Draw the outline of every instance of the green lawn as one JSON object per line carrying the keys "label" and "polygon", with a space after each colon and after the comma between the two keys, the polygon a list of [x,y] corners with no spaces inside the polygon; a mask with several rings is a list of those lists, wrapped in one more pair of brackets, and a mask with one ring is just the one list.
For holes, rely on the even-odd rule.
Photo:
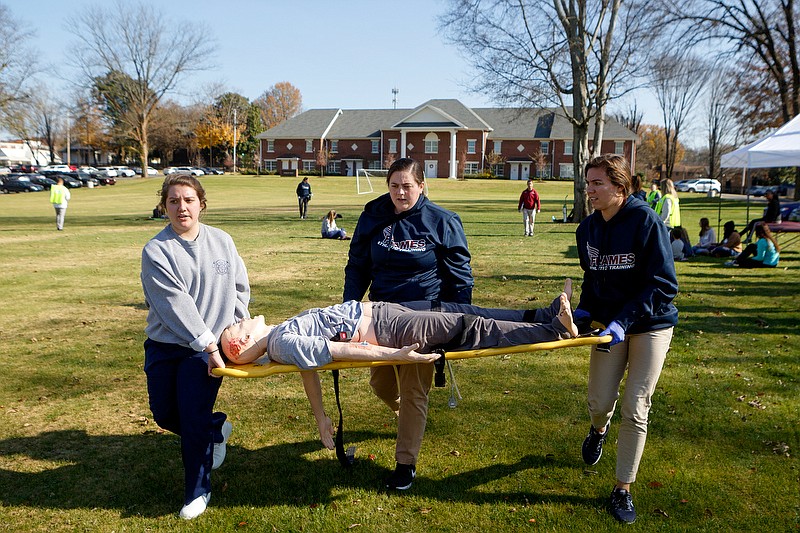
{"label": "green lawn", "polygon": [[[0,195],[0,332],[5,340],[0,346],[0,531],[516,531],[526,528],[548,531],[613,531],[620,529],[603,507],[614,481],[616,418],[612,421],[611,442],[598,466],[585,468],[578,450],[589,426],[585,396],[588,348],[461,361],[454,365],[462,398],[455,409],[448,408],[449,388],[432,391],[428,428],[413,489],[404,495],[382,493],[381,480],[394,466],[395,420],[370,392],[366,369],[342,372],[346,441],[358,446],[356,467],[343,472],[332,452],[322,449],[297,374],[248,381],[225,378],[218,403],[235,424],[225,465],[213,474],[213,496],[208,512],[189,524],[178,518],[183,485],[178,438],[155,427],[149,411],[142,369],[145,313],[138,275],[141,248],[165,223],[149,219],[161,179],[137,177],[110,187],[74,190],[64,232],[57,232],[47,193]],[[720,259],[700,258],[678,264],[680,321],[653,403],[647,448],[633,492],[639,516],[636,531],[797,531],[800,524],[800,368],[797,326],[800,321],[800,244],[783,251],[778,269],[744,270],[723,267]],[[357,196],[354,178],[311,178],[314,193],[308,220],[299,220],[294,192],[297,178],[223,176],[202,178],[210,198],[206,221],[231,233],[248,268],[253,292],[251,311],[276,322],[306,308],[339,302],[348,242],[319,239],[320,219],[331,207],[344,215],[339,225],[351,233],[364,203],[379,193]],[[554,224],[572,183],[538,183],[544,203],[534,238],[525,238],[516,205],[524,182],[434,180],[429,185],[431,199],[461,214],[473,256],[477,305],[523,307],[543,305],[559,292],[565,277],[580,278],[572,224]],[[716,228],[718,200],[699,195],[681,195],[684,224],[696,242],[699,218],[706,215]],[[724,200],[721,218],[745,225],[746,204],[742,201]],[[330,375],[324,375],[328,413],[335,413]]]}

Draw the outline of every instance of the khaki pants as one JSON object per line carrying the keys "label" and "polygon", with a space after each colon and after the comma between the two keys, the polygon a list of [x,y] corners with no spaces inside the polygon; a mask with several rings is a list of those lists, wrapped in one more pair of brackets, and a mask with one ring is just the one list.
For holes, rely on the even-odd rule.
{"label": "khaki pants", "polygon": [[598,352],[594,345],[591,352],[588,385],[588,406],[592,425],[596,428],[603,428],[613,415],[619,395],[619,389],[627,367],[628,372],[621,409],[621,420],[618,435],[616,474],[617,480],[624,483],[634,483],[645,445],[651,398],[655,390],[674,330],[670,327],[645,333],[627,335],[624,341],[611,347],[610,353]]}

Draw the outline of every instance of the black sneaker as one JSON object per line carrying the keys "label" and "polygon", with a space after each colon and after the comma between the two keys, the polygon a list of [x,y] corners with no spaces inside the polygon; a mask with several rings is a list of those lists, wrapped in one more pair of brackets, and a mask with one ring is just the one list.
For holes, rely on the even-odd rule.
{"label": "black sneaker", "polygon": [[416,473],[414,465],[409,465],[397,463],[395,471],[386,479],[385,484],[386,488],[392,490],[407,490],[412,486]]}
{"label": "black sneaker", "polygon": [[614,518],[623,523],[633,523],[636,519],[636,512],[632,500],[631,493],[624,489],[616,488],[611,492],[610,503],[610,512]]}
{"label": "black sneaker", "polygon": [[604,442],[608,434],[610,422],[605,426],[605,432],[601,434],[591,425],[590,430],[582,445],[582,457],[585,463],[591,466],[597,464],[602,455],[602,450]]}

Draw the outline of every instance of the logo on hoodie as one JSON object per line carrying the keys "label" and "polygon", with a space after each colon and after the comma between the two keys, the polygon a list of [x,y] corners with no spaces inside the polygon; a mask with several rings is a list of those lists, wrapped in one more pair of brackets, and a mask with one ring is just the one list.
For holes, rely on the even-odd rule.
{"label": "logo on hoodie", "polygon": [[611,254],[601,255],[598,248],[593,247],[587,243],[587,251],[589,259],[589,265],[592,270],[602,271],[609,270],[621,270],[632,269],[635,265],[635,254],[631,253]]}
{"label": "logo on hoodie", "polygon": [[426,251],[426,239],[409,239],[401,241],[395,241],[393,238],[393,231],[394,223],[383,230],[383,239],[377,244],[391,250],[410,252],[422,252]]}

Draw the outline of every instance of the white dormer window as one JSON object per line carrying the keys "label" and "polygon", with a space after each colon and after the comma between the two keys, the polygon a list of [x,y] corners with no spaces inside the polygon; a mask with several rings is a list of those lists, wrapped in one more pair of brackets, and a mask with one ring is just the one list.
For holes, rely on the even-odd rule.
{"label": "white dormer window", "polygon": [[313,140],[306,140],[305,143],[305,152],[308,153],[312,153],[313,151]]}
{"label": "white dormer window", "polygon": [[477,139],[468,139],[467,142],[467,154],[476,154]]}
{"label": "white dormer window", "polygon": [[330,148],[331,153],[338,153],[338,140],[331,140],[331,150]]}

